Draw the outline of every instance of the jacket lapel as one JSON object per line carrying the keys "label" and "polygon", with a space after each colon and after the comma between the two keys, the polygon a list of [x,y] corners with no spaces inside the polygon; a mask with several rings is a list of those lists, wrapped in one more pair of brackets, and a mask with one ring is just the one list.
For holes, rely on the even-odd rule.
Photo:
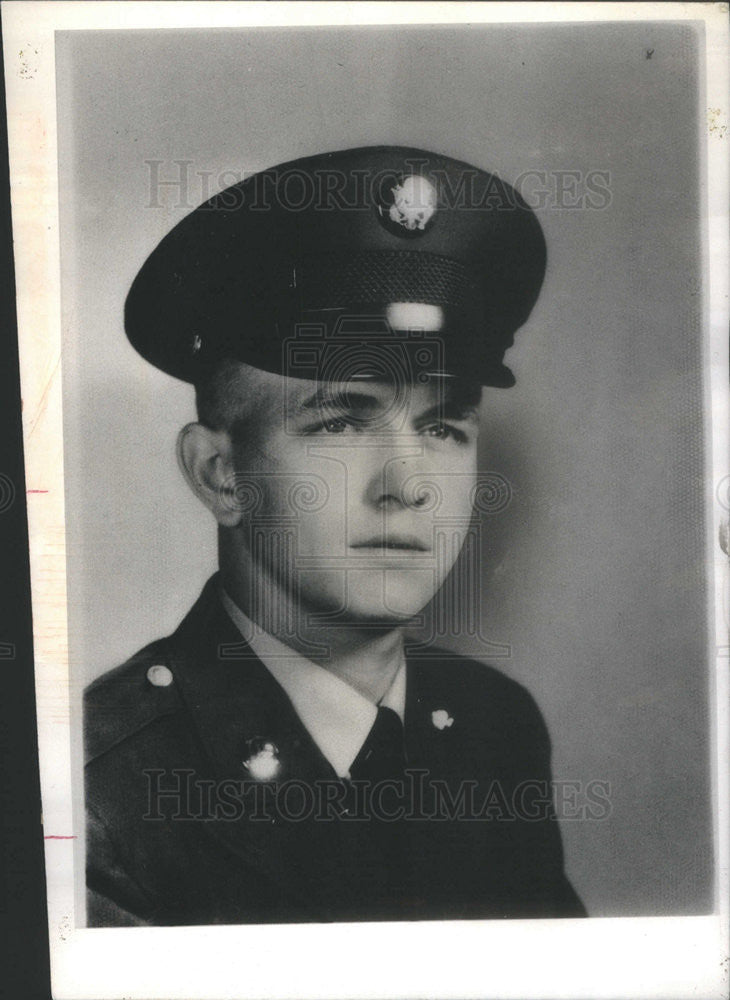
{"label": "jacket lapel", "polygon": [[[206,586],[200,598],[172,638],[173,654],[171,665],[195,731],[208,778],[220,782],[234,782],[246,789],[243,795],[244,814],[234,820],[217,820],[204,824],[206,835],[223,844],[249,866],[253,865],[271,879],[301,908],[311,909],[311,898],[327,899],[328,891],[322,891],[323,866],[317,863],[318,858],[327,863],[333,893],[341,882],[337,872],[339,823],[319,823],[312,817],[280,819],[273,785],[255,781],[254,773],[243,765],[265,743],[274,744],[278,766],[274,781],[291,787],[293,793],[285,803],[296,817],[302,810],[301,788],[315,788],[322,783],[337,783],[337,776],[299,719],[287,695],[243,639],[220,602],[215,576]],[[316,915],[329,920],[325,906]]]}

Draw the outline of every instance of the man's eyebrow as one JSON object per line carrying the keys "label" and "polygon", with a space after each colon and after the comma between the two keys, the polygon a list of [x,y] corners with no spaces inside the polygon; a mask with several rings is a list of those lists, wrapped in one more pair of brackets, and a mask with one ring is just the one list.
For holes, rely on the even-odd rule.
{"label": "man's eyebrow", "polygon": [[377,397],[370,394],[358,391],[345,390],[319,389],[300,404],[299,409],[306,411],[316,411],[337,409],[361,411],[366,410],[374,410],[384,405]]}
{"label": "man's eyebrow", "polygon": [[456,400],[447,400],[436,404],[417,416],[417,421],[420,422],[433,419],[445,418],[460,421],[478,422],[478,407],[473,405],[462,403]]}

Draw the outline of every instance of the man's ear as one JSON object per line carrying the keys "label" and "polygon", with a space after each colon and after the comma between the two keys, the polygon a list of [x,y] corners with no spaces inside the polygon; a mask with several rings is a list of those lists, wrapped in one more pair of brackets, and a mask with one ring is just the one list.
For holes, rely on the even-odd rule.
{"label": "man's ear", "polygon": [[234,471],[232,457],[233,451],[230,436],[226,431],[215,431],[199,423],[190,423],[180,431],[177,442],[177,456],[180,467],[192,491],[211,511],[220,525],[224,527],[235,527],[241,521],[241,513],[231,501],[234,494]]}

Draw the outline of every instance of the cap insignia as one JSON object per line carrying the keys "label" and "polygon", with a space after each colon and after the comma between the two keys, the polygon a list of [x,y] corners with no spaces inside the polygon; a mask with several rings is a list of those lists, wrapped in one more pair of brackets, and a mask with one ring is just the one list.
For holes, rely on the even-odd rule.
{"label": "cap insignia", "polygon": [[437,192],[432,183],[424,176],[416,174],[403,177],[397,185],[384,188],[378,210],[381,221],[390,231],[402,236],[417,236],[423,233],[431,226],[437,210]]}

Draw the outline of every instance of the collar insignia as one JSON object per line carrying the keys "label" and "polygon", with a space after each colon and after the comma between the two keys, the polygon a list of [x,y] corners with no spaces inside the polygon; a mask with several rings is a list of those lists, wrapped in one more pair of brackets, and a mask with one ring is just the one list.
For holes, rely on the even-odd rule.
{"label": "collar insignia", "polygon": [[433,726],[440,730],[451,727],[454,722],[454,718],[450,716],[448,712],[443,709],[432,711],[431,717]]}
{"label": "collar insignia", "polygon": [[270,781],[277,777],[281,766],[278,747],[272,741],[258,737],[247,741],[247,747],[249,751],[249,757],[241,763],[255,781]]}

